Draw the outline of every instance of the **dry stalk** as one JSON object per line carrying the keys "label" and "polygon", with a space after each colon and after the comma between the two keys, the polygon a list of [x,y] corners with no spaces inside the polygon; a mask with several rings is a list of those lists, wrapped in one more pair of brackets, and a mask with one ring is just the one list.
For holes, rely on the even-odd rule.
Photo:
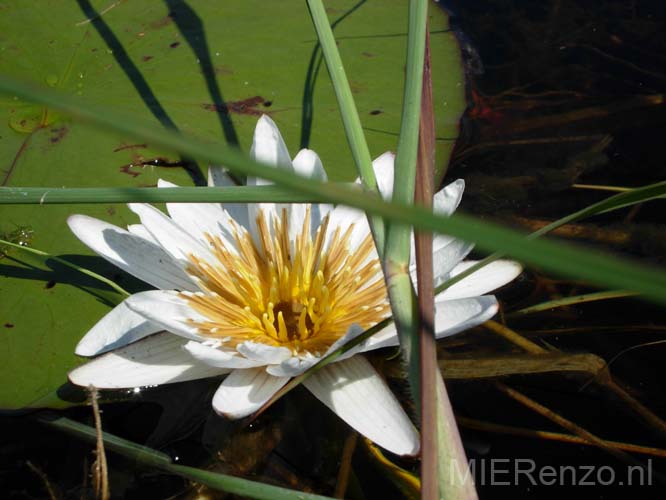
{"label": "dry stalk", "polygon": [[97,437],[96,442],[96,448],[95,452],[96,458],[93,464],[93,481],[95,496],[101,500],[110,500],[110,493],[108,479],[108,469],[103,438],[100,412],[98,402],[99,395],[96,387],[90,385],[88,389],[92,407]]}
{"label": "dry stalk", "polygon": [[338,473],[334,495],[335,498],[344,498],[347,488],[351,471],[351,464],[354,451],[355,451],[358,437],[358,432],[352,431],[345,440],[340,462],[340,468]]}

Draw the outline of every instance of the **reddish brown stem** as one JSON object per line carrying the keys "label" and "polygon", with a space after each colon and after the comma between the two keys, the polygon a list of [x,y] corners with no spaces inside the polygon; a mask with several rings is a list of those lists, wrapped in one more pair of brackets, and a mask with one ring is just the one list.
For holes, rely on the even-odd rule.
{"label": "reddish brown stem", "polygon": [[[432,233],[421,233],[415,235],[416,260],[418,280],[418,303],[420,320],[419,337],[419,345],[421,361],[420,383],[421,391],[421,499],[439,499],[438,485],[437,406],[436,388],[437,360],[434,330],[434,302],[432,244]],[[429,36],[426,31],[426,43],[420,120],[419,143],[416,174],[415,202],[426,207],[432,207],[435,145],[434,122],[432,103],[432,92],[430,64]]]}

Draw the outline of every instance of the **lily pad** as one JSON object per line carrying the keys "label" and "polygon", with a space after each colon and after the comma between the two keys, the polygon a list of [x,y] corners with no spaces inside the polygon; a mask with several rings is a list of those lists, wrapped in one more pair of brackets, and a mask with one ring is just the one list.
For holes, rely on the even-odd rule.
{"label": "lily pad", "polygon": [[[66,2],[43,0],[38,6],[25,2],[0,2],[0,72],[32,83],[54,88],[87,102],[100,103],[141,119],[152,119],[156,126],[173,128],[211,142],[224,142],[248,150],[257,117],[266,112],[277,122],[293,155],[301,146],[317,150],[332,180],[348,180],[355,176],[335,98],[308,14],[303,1],[149,2],[114,2],[81,0]],[[0,255],[0,361],[1,369],[0,409],[68,405],[56,391],[66,382],[66,373],[82,361],[72,354],[78,339],[122,297],[102,284],[53,262],[10,248]],[[121,137],[72,120],[56,111],[7,95],[0,95],[0,184],[4,186],[154,186],[160,177],[182,185],[204,182],[206,167],[131,137]],[[337,1],[326,3],[373,155],[395,148],[399,128],[406,47],[407,9],[403,3]],[[123,205],[49,206],[32,205],[0,208],[0,232],[6,239],[29,235],[30,245],[75,262],[115,280],[132,292],[145,286],[91,254],[68,230],[65,219],[72,213],[85,213],[122,226],[137,221]],[[440,162],[447,161],[464,103],[464,84],[458,47],[443,10],[432,3],[430,24]]]}

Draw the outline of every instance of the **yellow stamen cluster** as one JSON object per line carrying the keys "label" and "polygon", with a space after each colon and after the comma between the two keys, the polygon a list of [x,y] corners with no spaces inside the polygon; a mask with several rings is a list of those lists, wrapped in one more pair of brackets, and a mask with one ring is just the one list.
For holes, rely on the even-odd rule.
{"label": "yellow stamen cluster", "polygon": [[287,212],[284,208],[281,214],[268,221],[261,210],[256,219],[258,242],[243,228],[234,225],[232,231],[235,245],[226,244],[219,235],[206,235],[217,261],[214,265],[191,254],[188,272],[199,279],[202,293],[182,293],[192,307],[209,320],[193,321],[203,336],[225,340],[230,347],[248,341],[290,348],[294,354],[309,352],[313,354],[322,353],[344,334],[353,322],[365,329],[372,326],[388,315],[389,305],[379,262],[374,256],[374,244],[370,234],[353,250],[350,244],[353,225],[343,231],[338,227],[327,236],[329,217],[324,218],[313,239],[310,229],[310,206],[307,206],[302,228],[294,241],[290,241]]}

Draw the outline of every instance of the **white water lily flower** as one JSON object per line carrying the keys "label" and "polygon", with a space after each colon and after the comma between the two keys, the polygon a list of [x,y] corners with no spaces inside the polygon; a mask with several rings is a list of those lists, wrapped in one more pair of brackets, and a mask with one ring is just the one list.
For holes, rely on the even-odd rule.
{"label": "white water lily flower", "polygon": [[[103,258],[158,289],[132,294],[91,328],[75,349],[78,355],[93,356],[112,350],[69,373],[72,383],[106,388],[124,388],[167,383],[227,374],[211,402],[218,413],[231,418],[245,417],[258,409],[285,384],[329,353],[391,314],[383,274],[364,213],[345,206],[259,203],[255,204],[167,204],[168,216],[148,204],[129,204],[142,223],[123,229],[83,215],[70,216],[68,223],[77,237]],[[381,446],[397,454],[416,454],[419,447],[418,433],[385,382],[360,352],[399,344],[395,328],[392,324],[309,377],[303,385],[351,426]],[[438,339],[483,323],[497,312],[495,297],[483,294],[510,281],[521,272],[519,264],[498,260],[436,296],[435,328]],[[312,178],[327,178],[317,154],[302,149],[292,161],[278,129],[266,115],[257,124],[251,151],[253,159]],[[472,262],[461,262],[473,246],[447,236],[435,235],[433,247],[436,285],[466,269]],[[435,212],[451,215],[459,203],[465,185],[459,179],[434,196]],[[392,197],[394,155],[386,152],[373,163],[383,198]],[[223,171],[212,169],[209,184],[223,186],[233,184]],[[263,180],[249,179],[248,185],[266,184]]]}

